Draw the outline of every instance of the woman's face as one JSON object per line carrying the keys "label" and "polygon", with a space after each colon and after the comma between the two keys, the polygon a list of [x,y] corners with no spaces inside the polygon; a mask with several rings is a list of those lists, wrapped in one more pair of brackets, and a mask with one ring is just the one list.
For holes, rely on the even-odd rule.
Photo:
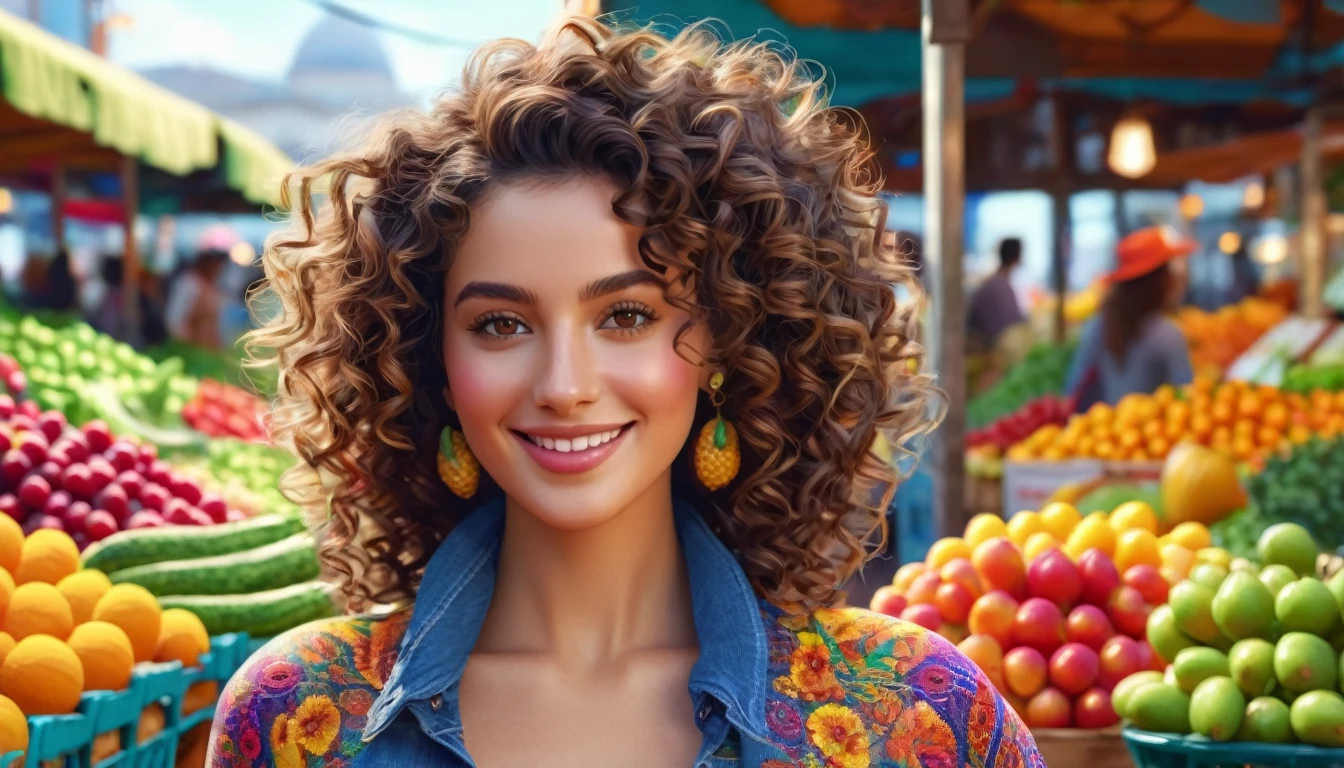
{"label": "woman's face", "polygon": [[[653,494],[670,494],[670,467],[691,431],[699,390],[708,373],[676,352],[674,341],[691,316],[665,302],[663,278],[643,265],[636,248],[639,230],[621,221],[611,210],[615,186],[598,179],[578,178],[559,183],[512,185],[498,188],[472,211],[470,229],[458,247],[445,282],[444,343],[449,405],[457,414],[465,437],[482,466],[515,503],[550,526],[575,530],[600,524]],[[684,335],[681,350],[693,361],[703,360],[709,335],[699,325]]]}

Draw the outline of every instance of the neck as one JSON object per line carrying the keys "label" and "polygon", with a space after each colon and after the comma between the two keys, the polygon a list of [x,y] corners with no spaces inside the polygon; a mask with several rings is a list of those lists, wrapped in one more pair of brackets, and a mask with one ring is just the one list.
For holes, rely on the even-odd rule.
{"label": "neck", "polygon": [[495,592],[475,649],[479,652],[546,654],[568,665],[599,668],[631,652],[696,646],[688,576],[677,538],[669,480],[664,481],[602,524],[581,530],[563,530],[547,524],[510,499],[506,503],[505,531],[499,559]]}

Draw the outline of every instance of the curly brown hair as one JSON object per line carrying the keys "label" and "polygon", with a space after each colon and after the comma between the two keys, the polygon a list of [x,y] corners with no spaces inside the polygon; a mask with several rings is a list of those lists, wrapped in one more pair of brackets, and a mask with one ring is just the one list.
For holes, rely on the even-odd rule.
{"label": "curly brown hair", "polygon": [[[744,469],[730,487],[711,494],[692,479],[689,441],[673,470],[677,493],[692,496],[760,593],[797,611],[834,603],[876,539],[885,535],[884,514],[899,473],[871,450],[880,434],[904,457],[908,440],[933,428],[941,402],[915,339],[915,303],[898,307],[891,284],[904,283],[919,295],[908,266],[879,246],[886,209],[877,198],[881,179],[858,117],[826,106],[823,86],[801,63],[761,43],[724,44],[704,26],[692,26],[669,38],[647,29],[615,30],[589,19],[567,19],[539,47],[517,40],[496,40],[477,51],[465,70],[461,88],[442,97],[428,114],[409,112],[389,116],[358,151],[326,159],[286,180],[286,193],[297,186],[290,229],[269,241],[263,261],[279,312],[249,339],[255,354],[277,360],[280,373],[272,432],[302,460],[285,478],[285,491],[324,525],[323,561],[339,580],[352,608],[411,597],[430,554],[470,508],[446,494],[434,470],[437,434],[455,419],[440,397],[446,383],[441,343],[444,276],[476,202],[492,187],[512,181],[589,175],[608,178],[622,190],[612,202],[617,215],[642,229],[639,253],[651,270],[686,276],[668,289],[668,300],[708,326],[714,344],[706,363],[727,372],[725,416],[735,423],[744,447]],[[472,506],[500,491],[486,479]]]}

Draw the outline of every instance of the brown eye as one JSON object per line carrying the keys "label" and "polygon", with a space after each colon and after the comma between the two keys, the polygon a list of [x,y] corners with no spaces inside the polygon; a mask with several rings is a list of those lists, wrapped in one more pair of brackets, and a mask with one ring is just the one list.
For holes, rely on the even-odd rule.
{"label": "brown eye", "polygon": [[640,314],[629,310],[619,310],[613,314],[612,319],[618,328],[629,329],[638,327]]}
{"label": "brown eye", "polygon": [[518,331],[520,325],[517,320],[510,318],[497,318],[490,322],[492,329],[496,335],[505,336],[515,335]]}

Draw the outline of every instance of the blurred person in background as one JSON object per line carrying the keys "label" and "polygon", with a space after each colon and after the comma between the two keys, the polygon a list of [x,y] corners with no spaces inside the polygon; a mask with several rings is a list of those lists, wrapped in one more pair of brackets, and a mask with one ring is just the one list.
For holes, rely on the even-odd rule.
{"label": "blurred person in background", "polygon": [[1195,251],[1194,244],[1178,238],[1168,228],[1154,227],[1133,232],[1117,245],[1117,267],[1107,278],[1110,287],[1100,313],[1084,326],[1067,381],[1066,392],[1078,396],[1080,410],[1102,401],[1113,405],[1129,393],[1151,393],[1164,384],[1179,386],[1192,382],[1193,372],[1187,339],[1166,313],[1182,298],[1186,285],[1186,265],[1182,258]]}
{"label": "blurred person in background", "polygon": [[100,332],[119,337],[123,329],[121,325],[122,321],[124,296],[123,283],[123,265],[121,255],[109,254],[101,257],[99,264],[99,278],[102,285],[102,293],[97,305],[89,319],[90,324]]}
{"label": "blurred person in background", "polygon": [[993,348],[1001,334],[1009,327],[1023,321],[1024,317],[1011,282],[1012,273],[1021,265],[1022,243],[1019,238],[1005,238],[999,245],[999,268],[980,285],[971,297],[967,327],[968,338],[979,348]]}
{"label": "blurred person in background", "polygon": [[198,252],[195,261],[179,274],[170,287],[164,318],[164,324],[169,335],[174,339],[205,348],[218,349],[223,346],[221,319],[223,308],[223,296],[217,284],[218,277],[228,262],[227,250],[208,248]]}
{"label": "blurred person in background", "polygon": [[45,285],[41,300],[41,307],[60,312],[70,312],[78,310],[80,285],[72,268],[70,256],[66,249],[59,249],[47,267]]}

